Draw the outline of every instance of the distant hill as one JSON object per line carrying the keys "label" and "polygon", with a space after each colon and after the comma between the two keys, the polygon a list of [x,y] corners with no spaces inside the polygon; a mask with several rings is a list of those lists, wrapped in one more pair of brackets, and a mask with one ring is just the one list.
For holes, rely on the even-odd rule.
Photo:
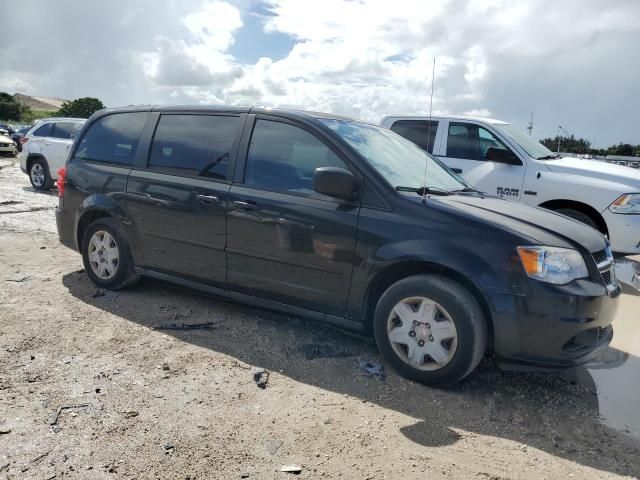
{"label": "distant hill", "polygon": [[58,111],[64,103],[69,101],[67,100],[59,98],[30,96],[18,93],[15,93],[14,98],[17,102],[27,106],[35,110]]}

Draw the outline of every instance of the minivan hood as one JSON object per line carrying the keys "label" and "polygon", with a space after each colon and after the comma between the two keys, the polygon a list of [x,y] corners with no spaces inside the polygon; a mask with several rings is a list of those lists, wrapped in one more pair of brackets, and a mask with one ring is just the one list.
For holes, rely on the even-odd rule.
{"label": "minivan hood", "polygon": [[[590,177],[628,185],[632,185],[636,187],[636,191],[640,191],[640,171],[629,167],[609,163],[602,161],[583,159],[572,157],[561,157],[556,159],[546,160],[544,163],[552,172],[563,173]],[[635,193],[633,192],[620,192],[623,193]]]}
{"label": "minivan hood", "polygon": [[590,227],[567,217],[538,207],[533,207],[492,196],[468,195],[432,196],[431,200],[455,209],[467,214],[535,241],[542,245],[570,248],[581,248],[589,252],[603,250],[606,245],[603,235]]}

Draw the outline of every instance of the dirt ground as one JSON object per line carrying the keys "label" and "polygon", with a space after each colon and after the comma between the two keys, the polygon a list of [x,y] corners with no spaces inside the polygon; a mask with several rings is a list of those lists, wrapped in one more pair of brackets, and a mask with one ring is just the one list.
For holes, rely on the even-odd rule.
{"label": "dirt ground", "polygon": [[[608,351],[608,368],[591,367],[563,375],[505,373],[486,360],[469,379],[448,390],[431,389],[402,379],[386,368],[384,379],[365,375],[358,360],[379,361],[373,341],[319,324],[230,303],[148,279],[131,289],[118,292],[98,292],[83,272],[80,255],[58,244],[53,211],[57,197],[34,192],[14,162],[0,161],[0,455],[0,478],[13,479],[235,479],[337,478],[350,479],[470,479],[571,478],[581,479],[637,477],[640,473],[640,433],[638,423],[638,354],[640,297],[624,296],[621,310],[622,342]],[[268,370],[266,389],[259,388],[253,378],[257,368]],[[302,468],[299,476],[279,471],[287,464]],[[616,377],[622,380],[602,390],[603,379]],[[635,365],[630,371],[615,370],[623,365]],[[603,413],[603,406],[624,416]],[[624,396],[616,395],[625,384]]]}

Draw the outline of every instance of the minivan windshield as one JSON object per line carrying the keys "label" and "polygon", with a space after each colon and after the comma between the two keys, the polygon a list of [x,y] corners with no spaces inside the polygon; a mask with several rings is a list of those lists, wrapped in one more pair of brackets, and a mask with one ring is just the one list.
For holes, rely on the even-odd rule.
{"label": "minivan windshield", "polygon": [[[447,192],[466,190],[472,188],[437,160],[412,142],[389,130],[377,126],[350,121],[331,119],[318,119],[325,125],[335,132],[352,147],[394,187],[401,190],[414,189],[419,192],[425,186],[429,189]],[[427,180],[424,186],[425,161],[427,164]]]}
{"label": "minivan windshield", "polygon": [[522,130],[509,124],[494,124],[493,126],[500,131],[508,136],[524,150],[531,157],[537,159],[549,159],[556,158],[558,155],[550,150],[532,137],[527,134]]}

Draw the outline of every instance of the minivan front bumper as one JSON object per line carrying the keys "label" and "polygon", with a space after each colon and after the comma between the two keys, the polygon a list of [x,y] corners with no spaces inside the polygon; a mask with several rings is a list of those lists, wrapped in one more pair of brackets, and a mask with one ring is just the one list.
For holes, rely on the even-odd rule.
{"label": "minivan front bumper", "polygon": [[621,290],[619,286],[611,291],[591,281],[584,280],[576,282],[570,286],[559,287],[538,282],[533,282],[531,295],[522,296],[501,295],[493,300],[498,302],[499,307],[494,317],[494,354],[497,363],[504,368],[522,370],[547,370],[571,368],[588,362],[609,345],[613,335],[612,322],[616,313]]}

